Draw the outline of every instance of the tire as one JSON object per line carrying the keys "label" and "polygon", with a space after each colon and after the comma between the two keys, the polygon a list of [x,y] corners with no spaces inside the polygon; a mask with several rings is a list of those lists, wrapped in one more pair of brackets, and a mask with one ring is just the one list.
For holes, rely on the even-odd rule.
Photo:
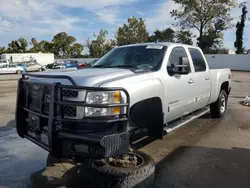
{"label": "tire", "polygon": [[18,74],[22,74],[22,71],[21,70],[17,70],[16,73],[16,74],[20,75]]}
{"label": "tire", "polygon": [[139,156],[143,159],[143,163],[138,166],[134,167],[116,167],[109,164],[103,160],[90,161],[91,166],[91,170],[92,170],[96,173],[96,177],[101,178],[102,184],[102,185],[106,185],[103,187],[113,187],[120,188],[135,187],[137,188],[152,187],[154,179],[155,171],[155,164],[152,158],[148,155],[142,152],[138,151],[136,151],[130,152]]}
{"label": "tire", "polygon": [[210,111],[213,118],[219,118],[224,116],[227,110],[227,106],[228,96],[225,90],[221,90],[221,91],[218,98],[216,102],[212,103],[210,106]]}
{"label": "tire", "polygon": [[39,67],[38,72],[42,72],[43,70],[44,69],[40,68]]}

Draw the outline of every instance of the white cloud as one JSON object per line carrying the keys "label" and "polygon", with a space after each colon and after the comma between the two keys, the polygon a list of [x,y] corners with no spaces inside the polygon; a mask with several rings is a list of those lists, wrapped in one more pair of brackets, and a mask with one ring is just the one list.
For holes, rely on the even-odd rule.
{"label": "white cloud", "polygon": [[167,0],[162,3],[156,5],[156,8],[153,9],[156,11],[151,12],[149,16],[148,14],[145,20],[146,20],[146,24],[149,30],[162,29],[168,27],[170,27],[173,23],[173,19],[170,14],[170,12],[174,9],[178,8],[178,5],[173,2],[175,1]]}
{"label": "white cloud", "polygon": [[53,2],[54,4],[61,5],[68,7],[80,8],[85,8],[91,10],[97,10],[101,8],[104,8],[110,6],[115,6],[130,3],[136,1],[134,0],[91,0],[93,1],[85,0],[59,0],[61,1],[55,0],[49,0],[49,2]]}
{"label": "white cloud", "polygon": [[72,1],[66,0],[59,0],[61,1],[55,0],[49,0],[50,3],[54,3],[55,5],[59,5],[68,7],[77,8],[84,8],[90,11],[96,15],[99,19],[100,20],[110,24],[115,24],[117,21],[117,15],[119,11],[119,6],[122,5],[130,3],[135,1],[137,0],[91,0],[93,1],[85,0],[70,0]]}
{"label": "white cloud", "polygon": [[99,18],[101,20],[106,22],[110,24],[114,24],[117,20],[117,17],[116,16],[118,11],[117,8],[111,7],[113,8],[103,8],[96,12],[96,14]]}
{"label": "white cloud", "polygon": [[140,16],[144,16],[144,13],[140,11],[136,11],[136,13]]}
{"label": "white cloud", "polygon": [[[178,9],[179,5],[170,0],[166,0],[161,3],[156,5],[156,6],[153,11],[149,12],[151,13],[145,17],[147,27],[151,33],[153,31],[156,29],[164,29],[168,27],[171,27],[174,22],[175,24],[174,18],[171,17],[170,12],[174,9]],[[233,49],[233,42],[231,42],[235,40],[235,30],[236,32],[235,26],[231,28],[224,32],[226,37],[224,41],[224,46]],[[244,32],[244,46],[246,46],[250,49],[250,37],[248,41],[248,33],[250,33],[250,21],[246,19],[246,26]],[[231,10],[231,16],[233,19],[232,24],[234,24],[235,25],[240,18],[239,18],[241,14],[241,10],[238,6]],[[242,0],[235,1],[239,4],[246,1],[248,9],[248,15],[250,15],[250,1]],[[197,30],[195,29],[191,29],[191,31],[194,35],[198,36],[199,34]],[[196,44],[196,38],[193,39],[194,44]],[[174,29],[173,26],[172,29]],[[230,40],[227,39],[230,38]]]}
{"label": "white cloud", "polygon": [[[21,35],[25,36],[44,35],[52,35],[59,31],[63,31],[67,32],[72,31],[81,30],[77,23],[86,21],[91,22],[91,20],[83,19],[78,17],[74,17],[68,14],[61,12],[62,8],[79,8],[87,10],[92,13],[91,18],[94,15],[101,21],[111,24],[117,24],[118,21],[117,16],[119,12],[119,5],[130,3],[136,0],[92,0],[93,1],[85,0],[70,0],[72,1],[64,0],[0,0],[0,5],[1,9],[0,14],[0,20],[1,26],[0,34],[3,36],[14,36],[18,37]],[[89,28],[84,28],[84,30],[89,30]]]}
{"label": "white cloud", "polygon": [[[82,22],[88,21],[85,19],[83,19],[62,13],[57,5],[52,4],[42,0],[14,0],[16,1],[8,0],[0,0],[0,5],[1,9],[0,14],[0,35],[5,37],[5,39],[1,41],[0,45],[7,45],[7,41],[8,42],[22,36],[28,39],[28,40],[32,37],[52,36],[57,33],[63,31],[67,32],[79,30],[85,30],[76,24]],[[9,41],[7,39],[8,37]]]}

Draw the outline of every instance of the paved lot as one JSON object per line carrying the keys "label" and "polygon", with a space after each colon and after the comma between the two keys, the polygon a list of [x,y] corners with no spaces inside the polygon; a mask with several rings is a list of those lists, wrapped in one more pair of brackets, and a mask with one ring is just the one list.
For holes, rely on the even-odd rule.
{"label": "paved lot", "polygon": [[[246,95],[250,95],[250,73],[233,72],[233,88],[229,100],[227,115],[220,120],[212,119],[207,115],[164,137],[164,140],[154,140],[146,138],[135,144],[134,146],[144,151],[152,156],[157,163],[156,176],[154,187],[189,188],[212,187],[233,187],[246,188],[250,187],[250,119],[250,107],[241,106],[238,102],[243,100]],[[16,84],[16,80],[4,81],[0,77],[0,179],[0,187],[26,187],[28,183],[33,187],[57,187],[61,186],[70,187],[93,187],[101,182],[96,181],[89,184],[79,172],[80,167],[65,162],[52,164],[54,165],[44,169],[47,153],[38,147],[24,139],[20,139],[16,134],[13,121],[14,115]]]}

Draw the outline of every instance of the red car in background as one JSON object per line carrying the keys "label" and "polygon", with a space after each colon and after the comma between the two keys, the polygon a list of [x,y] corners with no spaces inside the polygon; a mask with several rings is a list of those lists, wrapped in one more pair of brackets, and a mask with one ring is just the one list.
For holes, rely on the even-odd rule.
{"label": "red car in background", "polygon": [[88,67],[92,67],[92,65],[93,65],[100,59],[95,59],[90,62],[88,63],[85,62],[83,63],[78,63],[77,69],[78,68],[79,69]]}

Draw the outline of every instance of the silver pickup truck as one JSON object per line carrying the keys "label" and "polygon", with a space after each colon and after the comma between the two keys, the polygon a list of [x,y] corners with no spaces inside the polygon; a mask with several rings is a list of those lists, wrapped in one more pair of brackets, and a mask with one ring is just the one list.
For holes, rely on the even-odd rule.
{"label": "silver pickup truck", "polygon": [[198,47],[181,44],[165,43],[143,43],[116,47],[100,59],[91,67],[78,70],[47,72],[32,74],[25,74],[19,79],[16,112],[16,125],[19,136],[26,138],[50,152],[52,156],[61,157],[70,157],[104,158],[122,156],[129,152],[131,135],[140,130],[147,130],[148,136],[160,139],[166,134],[209,112],[213,118],[221,118],[226,113],[228,96],[231,89],[231,69],[220,69],[210,70],[203,53]]}

